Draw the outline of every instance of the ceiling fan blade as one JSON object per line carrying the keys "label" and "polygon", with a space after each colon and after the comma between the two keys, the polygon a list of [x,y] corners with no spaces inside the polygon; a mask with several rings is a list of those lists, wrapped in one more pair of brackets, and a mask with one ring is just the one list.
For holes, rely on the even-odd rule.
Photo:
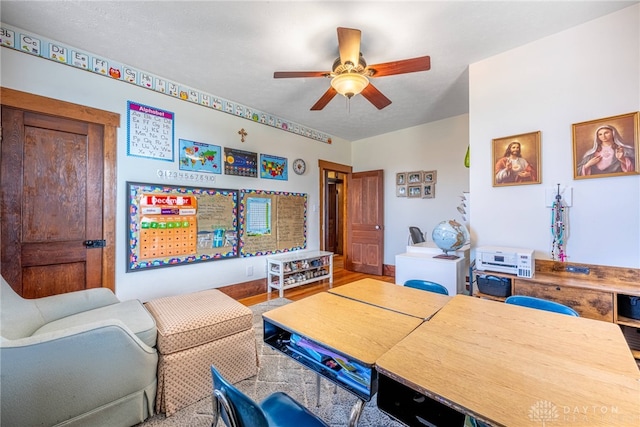
{"label": "ceiling fan blade", "polygon": [[321,71],[294,71],[290,72],[274,72],[274,78],[288,78],[309,77],[327,77],[330,73],[325,71],[321,72]]}
{"label": "ceiling fan blade", "polygon": [[337,29],[339,49],[340,56],[340,60],[343,65],[350,61],[356,67],[359,63],[361,36],[361,30],[339,27]]}
{"label": "ceiling fan blade", "polygon": [[423,71],[428,71],[431,67],[429,55],[415,58],[371,65],[366,68],[373,71],[372,77],[378,77]]}
{"label": "ceiling fan blade", "polygon": [[329,87],[329,88],[316,103],[312,106],[310,110],[313,111],[321,110],[334,98],[337,93],[337,92],[333,87]]}
{"label": "ceiling fan blade", "polygon": [[361,93],[361,95],[371,102],[376,108],[380,110],[384,108],[392,103],[389,99],[370,83],[369,83]]}

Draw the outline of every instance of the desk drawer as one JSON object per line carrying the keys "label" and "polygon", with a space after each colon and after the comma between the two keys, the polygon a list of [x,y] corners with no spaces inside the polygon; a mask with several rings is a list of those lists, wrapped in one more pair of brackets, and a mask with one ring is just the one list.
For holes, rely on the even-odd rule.
{"label": "desk drawer", "polygon": [[345,389],[365,401],[369,401],[377,391],[378,377],[375,368],[350,359],[342,354],[304,337],[291,332],[263,318],[264,336],[264,342],[276,350],[281,352],[327,379]]}
{"label": "desk drawer", "polygon": [[465,415],[446,405],[428,397],[393,379],[381,373],[379,376],[379,388],[377,398],[377,406],[383,412],[409,426],[438,426],[463,427],[465,423]]}
{"label": "desk drawer", "polygon": [[514,287],[514,295],[526,295],[555,301],[573,308],[583,317],[599,320],[613,322],[613,308],[614,300],[613,293],[559,285],[551,285],[547,283],[539,283],[534,280],[528,280],[516,279]]}

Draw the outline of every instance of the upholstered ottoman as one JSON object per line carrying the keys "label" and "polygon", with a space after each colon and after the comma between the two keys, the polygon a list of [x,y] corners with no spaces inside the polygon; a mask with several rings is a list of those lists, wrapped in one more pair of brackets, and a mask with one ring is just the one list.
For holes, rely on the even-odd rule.
{"label": "upholstered ottoman", "polygon": [[256,375],[258,359],[251,310],[218,290],[208,290],[190,294],[160,298],[147,302],[146,307],[156,320],[158,334],[157,347],[159,353],[157,394],[156,399],[156,412],[164,412],[168,417],[178,410],[212,394],[212,383],[210,365],[214,365],[230,382],[236,382]]}

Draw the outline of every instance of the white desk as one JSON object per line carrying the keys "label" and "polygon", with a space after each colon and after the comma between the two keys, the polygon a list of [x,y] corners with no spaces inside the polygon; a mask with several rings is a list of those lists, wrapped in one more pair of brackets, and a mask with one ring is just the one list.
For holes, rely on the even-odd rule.
{"label": "white desk", "polygon": [[396,283],[401,284],[410,279],[420,279],[433,281],[441,284],[446,287],[451,296],[464,292],[469,262],[469,245],[465,246],[454,254],[460,258],[453,260],[434,258],[434,256],[444,253],[432,242],[425,242],[419,244],[407,246],[407,252],[402,254],[396,255],[395,273]]}

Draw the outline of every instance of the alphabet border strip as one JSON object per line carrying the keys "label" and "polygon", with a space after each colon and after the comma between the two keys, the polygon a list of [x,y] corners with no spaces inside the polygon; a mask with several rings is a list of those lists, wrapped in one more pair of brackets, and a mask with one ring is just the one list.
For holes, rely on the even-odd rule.
{"label": "alphabet border strip", "polygon": [[5,24],[0,22],[0,46],[8,48],[83,70],[114,79],[212,109],[230,114],[265,125],[321,142],[332,144],[332,138],[327,134],[261,111],[173,82],[159,76],[85,52]]}

